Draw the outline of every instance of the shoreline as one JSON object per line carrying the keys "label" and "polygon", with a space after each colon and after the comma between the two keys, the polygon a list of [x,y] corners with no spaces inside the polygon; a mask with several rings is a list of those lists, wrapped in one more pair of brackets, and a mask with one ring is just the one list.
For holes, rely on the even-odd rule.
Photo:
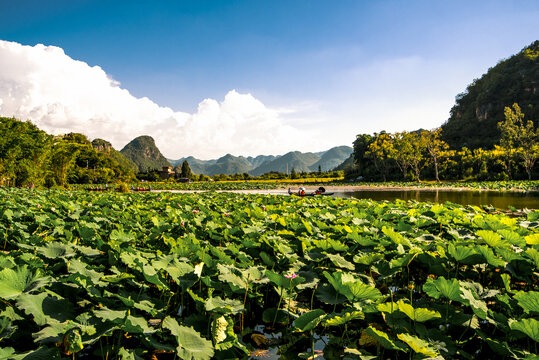
{"label": "shoreline", "polygon": [[[427,192],[440,191],[444,191],[459,192],[463,191],[470,192],[502,192],[525,193],[532,193],[539,192],[539,190],[533,190],[511,189],[506,190],[486,189],[478,189],[467,187],[454,187],[432,186],[423,187],[405,186],[377,186],[355,185],[351,185],[347,186],[324,186],[327,192],[345,192],[343,193],[361,191],[423,191]],[[287,188],[265,189],[248,189],[226,190],[152,190],[152,192],[162,192],[185,193],[212,192],[221,192],[248,193],[275,195],[288,195],[288,186]],[[305,187],[306,192],[313,192],[318,189],[318,186],[304,186],[298,183],[298,187],[290,188],[293,192],[300,186]]]}

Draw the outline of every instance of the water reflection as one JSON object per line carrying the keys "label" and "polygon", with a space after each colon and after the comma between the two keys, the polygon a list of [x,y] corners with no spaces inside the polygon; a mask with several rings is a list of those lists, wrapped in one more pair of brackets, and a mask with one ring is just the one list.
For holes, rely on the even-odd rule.
{"label": "water reflection", "polygon": [[397,199],[406,200],[412,200],[424,202],[430,202],[443,203],[447,201],[463,205],[489,205],[496,208],[505,209],[512,207],[519,209],[526,208],[531,209],[535,209],[539,208],[539,192],[525,192],[527,193],[513,192],[485,191],[451,191],[439,190],[369,190],[346,192],[337,192],[335,196],[346,198],[371,199],[379,201],[384,200],[392,201]]}

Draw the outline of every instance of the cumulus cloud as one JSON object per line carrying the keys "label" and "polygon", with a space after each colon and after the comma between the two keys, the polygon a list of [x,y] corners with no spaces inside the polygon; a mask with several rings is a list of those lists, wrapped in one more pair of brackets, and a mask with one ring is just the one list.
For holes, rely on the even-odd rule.
{"label": "cumulus cloud", "polygon": [[196,113],[192,114],[161,106],[147,98],[137,98],[133,96],[99,66],[90,66],[84,62],[71,59],[60,47],[40,45],[26,46],[17,43],[0,40],[0,115],[30,120],[44,130],[56,134],[71,132],[81,132],[89,137],[106,139],[119,149],[136,136],[151,135],[166,157],[175,158],[191,155],[204,159],[214,158],[230,153],[237,155],[279,154],[292,150],[323,150],[331,145],[321,132],[311,129],[300,130],[291,125],[288,111],[269,108],[250,94],[241,94],[233,90],[227,93],[222,102],[206,98],[199,105]]}

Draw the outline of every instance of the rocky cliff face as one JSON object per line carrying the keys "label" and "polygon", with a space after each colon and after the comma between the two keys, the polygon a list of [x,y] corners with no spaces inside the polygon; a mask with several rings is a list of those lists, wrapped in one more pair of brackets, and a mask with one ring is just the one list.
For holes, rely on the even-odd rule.
{"label": "rocky cliff face", "polygon": [[95,150],[99,152],[106,153],[108,153],[107,154],[111,152],[113,148],[110,142],[107,141],[102,139],[95,139],[92,141],[92,145]]}

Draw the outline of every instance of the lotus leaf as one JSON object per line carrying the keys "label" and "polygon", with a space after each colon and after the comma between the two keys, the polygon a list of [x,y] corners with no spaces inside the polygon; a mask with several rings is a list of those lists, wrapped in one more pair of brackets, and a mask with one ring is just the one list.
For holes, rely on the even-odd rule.
{"label": "lotus leaf", "polygon": [[509,325],[512,330],[517,330],[525,334],[529,337],[536,342],[539,342],[539,321],[535,319],[531,318],[516,320],[512,319],[509,321]]}
{"label": "lotus leaf", "polygon": [[320,309],[316,309],[308,312],[302,315],[294,320],[294,326],[300,331],[309,331],[313,329],[323,320],[326,315],[326,312]]}
{"label": "lotus leaf", "polygon": [[14,269],[7,268],[0,271],[0,298],[11,299],[18,297],[21,293],[28,293],[44,286],[50,282],[50,277],[42,276],[39,271],[33,272],[25,265]]}
{"label": "lotus leaf", "polygon": [[177,338],[178,344],[176,351],[180,359],[189,360],[204,360],[211,359],[214,354],[214,350],[211,341],[208,340],[201,337],[199,333],[192,328],[179,325],[176,320],[170,317],[166,317],[163,321],[163,328],[169,330]]}

